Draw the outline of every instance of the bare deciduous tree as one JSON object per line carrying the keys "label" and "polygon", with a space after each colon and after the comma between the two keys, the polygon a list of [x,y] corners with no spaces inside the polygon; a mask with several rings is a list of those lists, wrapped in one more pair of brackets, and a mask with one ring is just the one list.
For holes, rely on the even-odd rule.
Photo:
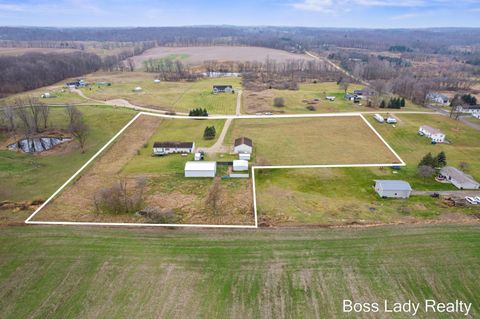
{"label": "bare deciduous tree", "polygon": [[83,154],[85,151],[85,145],[87,137],[88,137],[89,129],[83,118],[82,113],[74,106],[70,105],[65,108],[65,112],[67,116],[68,122],[68,131],[77,139],[80,144],[81,149]]}

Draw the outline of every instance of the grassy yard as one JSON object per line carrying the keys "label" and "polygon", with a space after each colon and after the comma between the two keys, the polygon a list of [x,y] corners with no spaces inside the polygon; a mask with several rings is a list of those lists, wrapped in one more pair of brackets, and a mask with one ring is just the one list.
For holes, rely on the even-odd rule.
{"label": "grassy yard", "polygon": [[[378,123],[370,117],[367,118],[408,165],[397,171],[387,168],[309,169],[311,170],[264,170],[257,172],[257,202],[260,216],[268,223],[279,224],[333,224],[385,222],[408,222],[416,220],[437,219],[468,219],[478,212],[478,208],[454,208],[444,207],[440,200],[427,197],[413,197],[408,200],[385,200],[378,198],[372,188],[374,179],[399,179],[408,181],[415,190],[439,191],[444,190],[457,190],[453,185],[438,183],[432,178],[423,179],[416,175],[417,164],[426,153],[431,152],[435,155],[442,150],[446,153],[448,165],[458,166],[461,161],[471,164],[468,172],[478,180],[480,179],[480,165],[478,161],[480,154],[480,133],[458,122],[439,115],[421,115],[406,114],[397,116],[399,123],[394,127],[390,125]],[[428,139],[417,134],[419,126],[425,124],[438,128],[445,132],[451,144],[442,144],[432,145]]]}
{"label": "grassy yard", "polygon": [[[75,147],[68,148],[66,152],[54,153],[48,152],[44,155],[35,156],[4,150],[0,150],[0,200],[23,201],[38,199],[45,199],[49,196],[61,185],[122,127],[134,116],[134,112],[123,109],[114,109],[102,106],[82,106],[81,108],[90,131],[86,144],[86,151],[83,155],[74,141]],[[65,121],[63,109],[53,108],[50,121],[57,127],[65,126]],[[3,216],[4,211],[0,211]]]}
{"label": "grassy yard", "polygon": [[[248,113],[262,112],[269,111],[277,113],[316,113],[351,112],[371,111],[375,109],[366,107],[366,102],[361,102],[362,106],[344,99],[345,92],[334,82],[323,82],[321,83],[301,83],[298,90],[282,90],[272,89],[259,92],[245,91],[245,111]],[[406,107],[401,110],[418,111],[426,110],[407,101]],[[305,107],[309,104],[301,101],[315,99],[316,97],[321,100],[311,105],[317,109],[314,111],[310,111]],[[274,107],[273,102],[275,97],[283,97],[285,101],[285,107]],[[363,88],[363,86],[353,84],[349,86],[348,92]],[[327,101],[325,96],[336,96],[335,101]]]}
{"label": "grassy yard", "polygon": [[[81,89],[86,95],[94,99],[101,100],[124,99],[133,104],[142,106],[162,109],[180,112],[187,112],[192,109],[198,107],[205,108],[212,114],[234,114],[236,105],[236,94],[221,94],[215,95],[211,93],[213,84],[231,84],[235,87],[241,87],[239,78],[204,79],[194,82],[169,82],[153,83],[155,74],[151,73],[137,72],[109,73],[102,73],[98,72],[87,76],[86,80],[92,83],[103,81],[107,81],[112,82],[112,86],[92,86]],[[142,87],[142,92],[133,92],[133,89],[138,86]]]}
{"label": "grassy yard", "polygon": [[235,138],[243,136],[251,138],[254,144],[254,153],[257,163],[264,165],[304,165],[327,164],[342,164],[391,163],[398,162],[394,156],[359,116],[346,117],[305,118],[293,119],[248,119],[234,120],[225,140],[231,146]]}
{"label": "grassy yard", "polygon": [[[414,186],[421,185],[420,181],[415,177],[416,167],[423,156],[429,152],[435,155],[441,151],[446,153],[448,165],[458,166],[460,162],[467,162],[471,168],[467,172],[472,175],[478,180],[480,180],[480,161],[478,160],[480,156],[480,132],[469,127],[459,122],[444,116],[438,115],[399,114],[397,117],[399,121],[395,128],[390,125],[377,123],[372,117],[366,117],[392,147],[395,149],[408,165],[402,172],[402,177],[412,179]],[[421,125],[428,125],[441,130],[446,134],[446,138],[451,144],[440,144],[432,145],[429,139],[418,135],[418,130]],[[431,187],[438,188],[441,184],[434,183]]]}
{"label": "grassy yard", "polygon": [[[129,230],[55,227],[19,227],[3,228],[0,234],[0,318],[193,318],[372,318],[372,314],[347,315],[342,313],[342,300],[349,299],[360,302],[406,301],[423,302],[426,298],[441,301],[460,300],[473,303],[470,318],[480,317],[478,270],[480,263],[480,226],[399,227],[336,230],[314,229],[302,229],[247,231],[214,231]],[[451,318],[450,314],[420,312],[418,318]],[[407,314],[395,318],[409,318]]]}

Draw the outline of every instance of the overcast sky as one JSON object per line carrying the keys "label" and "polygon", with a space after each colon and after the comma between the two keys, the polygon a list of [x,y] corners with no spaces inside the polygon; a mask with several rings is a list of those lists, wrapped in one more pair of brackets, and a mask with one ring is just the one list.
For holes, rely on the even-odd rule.
{"label": "overcast sky", "polygon": [[242,0],[230,1],[156,0],[108,0],[104,1],[80,0],[34,0],[20,1],[0,0],[0,25],[17,26],[165,26],[192,25],[216,25],[220,24],[239,25],[273,25],[327,27],[366,27],[370,28],[441,27],[451,26],[464,27],[480,27],[480,0]]}

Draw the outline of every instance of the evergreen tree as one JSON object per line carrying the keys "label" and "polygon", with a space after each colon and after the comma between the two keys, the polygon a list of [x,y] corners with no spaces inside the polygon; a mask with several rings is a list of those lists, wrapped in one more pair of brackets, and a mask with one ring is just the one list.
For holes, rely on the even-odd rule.
{"label": "evergreen tree", "polygon": [[382,100],[380,104],[380,108],[385,108],[386,107],[386,103],[385,100]]}
{"label": "evergreen tree", "polygon": [[443,152],[441,152],[437,155],[437,159],[438,165],[439,166],[443,167],[447,165],[447,161],[445,152],[441,151]]}
{"label": "evergreen tree", "polygon": [[405,107],[406,103],[405,98],[402,98],[401,101],[400,107],[401,105],[401,107]]}
{"label": "evergreen tree", "polygon": [[208,127],[210,126],[207,126],[204,131],[204,139],[205,139],[209,140],[215,138],[216,132],[216,130],[214,126]]}

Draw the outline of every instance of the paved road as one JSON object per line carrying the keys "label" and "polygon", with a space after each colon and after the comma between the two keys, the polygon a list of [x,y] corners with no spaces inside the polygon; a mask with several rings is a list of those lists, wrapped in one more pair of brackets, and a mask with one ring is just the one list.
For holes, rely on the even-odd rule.
{"label": "paved road", "polygon": [[460,190],[454,191],[456,190],[450,191],[419,191],[413,190],[411,195],[424,196],[430,196],[436,193],[443,196],[454,196],[458,197],[473,196],[480,196],[480,190]]}

